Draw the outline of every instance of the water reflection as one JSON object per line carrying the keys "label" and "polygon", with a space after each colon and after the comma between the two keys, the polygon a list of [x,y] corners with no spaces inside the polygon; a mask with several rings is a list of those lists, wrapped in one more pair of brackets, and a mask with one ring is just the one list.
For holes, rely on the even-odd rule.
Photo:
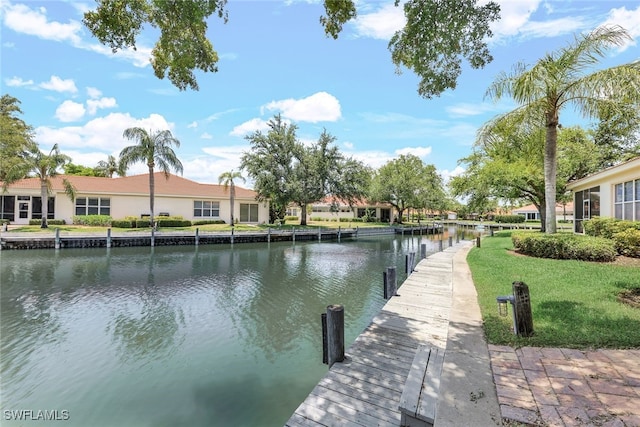
{"label": "water reflection", "polygon": [[73,417],[64,425],[228,425],[241,426],[282,425],[327,369],[321,363],[320,313],[331,303],[345,304],[345,336],[349,343],[361,332],[382,305],[382,271],[389,265],[403,266],[405,252],[418,251],[422,242],[434,246],[427,238],[417,237],[377,237],[345,242],[309,242],[186,247],[124,248],[48,251],[3,251],[0,262],[1,353],[2,409],[69,409]]}

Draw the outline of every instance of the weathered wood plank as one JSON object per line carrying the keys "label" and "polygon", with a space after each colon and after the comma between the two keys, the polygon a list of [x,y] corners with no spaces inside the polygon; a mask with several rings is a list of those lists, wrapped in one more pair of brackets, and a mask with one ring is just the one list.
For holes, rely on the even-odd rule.
{"label": "weathered wood plank", "polygon": [[380,425],[397,423],[400,419],[400,412],[396,409],[380,407],[379,404],[380,399],[354,388],[344,387],[340,390],[327,388],[319,385],[311,391],[312,394],[325,399],[339,405],[350,408],[354,411],[350,420],[367,425]]}

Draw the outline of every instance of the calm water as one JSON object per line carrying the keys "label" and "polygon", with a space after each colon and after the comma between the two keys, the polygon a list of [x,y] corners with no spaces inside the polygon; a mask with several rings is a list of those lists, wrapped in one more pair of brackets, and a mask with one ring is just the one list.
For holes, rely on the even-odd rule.
{"label": "calm water", "polygon": [[[345,305],[346,343],[352,342],[384,304],[382,296],[382,271],[388,266],[397,265],[399,280],[404,280],[404,255],[426,243],[430,252],[437,247],[425,237],[401,238],[386,236],[355,241],[227,245],[221,246],[93,249],[86,250],[0,251],[1,393],[2,427],[24,424],[8,420],[6,410],[54,411],[62,418],[67,413],[70,420],[53,422],[57,426],[282,426],[328,369],[321,362],[320,314],[332,303]],[[26,425],[50,425],[42,421]]]}

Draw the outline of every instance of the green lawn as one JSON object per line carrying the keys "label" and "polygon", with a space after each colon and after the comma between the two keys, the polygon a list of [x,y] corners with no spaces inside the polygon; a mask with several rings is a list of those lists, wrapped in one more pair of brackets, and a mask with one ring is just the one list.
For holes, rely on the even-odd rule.
{"label": "green lawn", "polygon": [[[517,346],[530,346],[584,348],[623,348],[640,347],[640,308],[633,308],[617,301],[617,294],[625,289],[640,288],[640,268],[588,262],[544,259],[514,255],[509,232],[502,232],[482,240],[481,248],[472,248],[467,259],[479,297],[486,335],[489,343]],[[518,338],[512,332],[511,306],[508,317],[499,317],[495,296],[511,294],[513,281],[523,281],[529,286],[535,334],[529,338]]]}

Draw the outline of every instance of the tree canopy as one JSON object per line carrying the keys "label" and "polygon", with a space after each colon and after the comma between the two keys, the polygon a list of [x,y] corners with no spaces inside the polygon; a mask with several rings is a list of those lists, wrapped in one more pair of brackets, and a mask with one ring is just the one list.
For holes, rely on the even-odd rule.
{"label": "tree canopy", "polygon": [[519,105],[513,112],[502,115],[505,119],[510,116],[517,116],[524,126],[537,126],[545,130],[544,159],[545,205],[546,233],[556,233],[556,225],[557,135],[560,124],[560,113],[567,107],[572,106],[586,118],[596,118],[604,111],[612,112],[615,116],[625,114],[628,107],[640,109],[640,61],[630,63],[596,71],[592,70],[609,49],[621,45],[631,39],[627,31],[619,26],[605,26],[596,29],[590,33],[577,36],[574,43],[564,48],[546,55],[530,68],[521,63],[516,65],[512,73],[502,73],[487,90],[487,95],[497,100],[509,94]]}
{"label": "tree canopy", "polygon": [[388,162],[377,170],[372,180],[370,194],[372,200],[390,204],[396,209],[398,222],[402,222],[403,212],[411,208],[417,209],[432,208],[444,199],[444,192],[441,179],[433,165],[425,165],[421,159],[414,155],[400,155],[399,157]]}
{"label": "tree canopy", "polygon": [[11,182],[25,177],[29,170],[29,165],[25,160],[26,153],[36,146],[33,140],[33,131],[32,127],[24,122],[19,116],[22,112],[19,100],[5,93],[0,99],[0,180],[5,186]]}
{"label": "tree canopy", "polygon": [[254,182],[254,187],[260,201],[268,199],[281,213],[289,204],[294,203],[300,207],[302,212],[301,225],[306,225],[306,209],[309,204],[329,197],[352,205],[366,195],[368,180],[367,168],[361,163],[351,158],[346,157],[332,144],[336,139],[324,130],[316,143],[308,146],[298,140],[296,135],[297,125],[286,123],[277,115],[268,122],[269,130],[265,135],[259,130],[245,138],[252,144],[250,150],[242,155],[241,166],[248,174]]}
{"label": "tree canopy", "polygon": [[[229,19],[226,7],[227,0],[191,0],[169,1],[143,0],[97,0],[97,8],[84,14],[83,23],[101,43],[110,47],[113,52],[129,48],[136,49],[138,38],[146,24],[160,31],[160,35],[151,53],[151,62],[156,76],[161,79],[166,77],[180,90],[200,88],[193,71],[216,72],[219,57],[207,35],[207,19],[215,14],[226,23]],[[473,68],[482,68],[492,60],[485,41],[492,35],[489,24],[499,18],[499,5],[492,1],[482,5],[476,0],[408,0],[403,6],[407,24],[394,35],[389,44],[392,60],[399,72],[402,66],[409,68],[421,78],[418,91],[421,96],[429,98],[440,95],[446,89],[454,89],[461,70],[462,59],[466,59]],[[325,14],[318,18],[327,36],[337,39],[345,24],[357,16],[355,0],[323,0]],[[399,0],[394,3],[399,8]]]}

